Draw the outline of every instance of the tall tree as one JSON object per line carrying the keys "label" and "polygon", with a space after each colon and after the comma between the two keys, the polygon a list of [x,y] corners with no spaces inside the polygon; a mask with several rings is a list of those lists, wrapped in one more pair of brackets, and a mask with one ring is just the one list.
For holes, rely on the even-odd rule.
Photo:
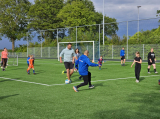
{"label": "tall tree", "polygon": [[[30,20],[30,24],[29,22],[28,28],[31,28],[35,30],[42,30],[51,29],[55,29],[59,27],[62,27],[61,23],[62,21],[61,19],[57,17],[57,15],[62,8],[64,4],[63,1],[65,0],[35,0],[35,4],[31,6],[30,10],[29,11],[28,17]],[[46,31],[46,32],[42,34],[42,36],[45,40],[46,42],[47,38],[48,38],[53,40],[55,37],[57,32],[55,31],[56,32],[50,31]]]}
{"label": "tall tree", "polygon": [[15,43],[16,40],[19,40],[25,36],[27,31],[27,23],[28,25],[27,18],[27,14],[31,5],[31,3],[27,0],[0,0],[0,34],[3,36],[7,37],[12,43],[12,51],[14,51]]}
{"label": "tall tree", "polygon": [[79,2],[79,1],[83,3],[86,7],[87,9],[88,7],[89,11],[91,11],[95,12],[95,8],[93,2],[90,0],[66,0],[65,5],[69,3],[70,4],[72,4],[73,1],[78,2]]}
{"label": "tall tree", "polygon": [[93,20],[95,16],[94,17],[94,12],[89,10],[90,9],[86,7],[84,3],[83,5],[83,2],[79,1],[75,2],[74,0],[70,5],[69,3],[62,8],[59,13],[58,16],[60,18],[63,20],[62,24],[67,27],[71,27],[84,25],[88,25],[95,24],[95,22]]}
{"label": "tall tree", "polygon": [[[157,10],[157,15],[155,16],[160,17],[160,10]],[[159,21],[160,23],[160,20]]]}

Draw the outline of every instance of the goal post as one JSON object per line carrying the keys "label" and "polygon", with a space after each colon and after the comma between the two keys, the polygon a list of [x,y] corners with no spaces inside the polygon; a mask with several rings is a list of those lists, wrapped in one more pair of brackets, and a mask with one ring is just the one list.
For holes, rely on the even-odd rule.
{"label": "goal post", "polygon": [[[60,59],[60,54],[62,50],[66,48],[68,43],[72,43],[72,48],[75,50],[77,47],[82,55],[84,51],[87,50],[89,51],[89,58],[93,60],[94,62],[96,58],[95,58],[97,55],[96,56],[95,53],[95,47],[96,49],[95,45],[95,41],[78,41],[76,42],[58,42],[58,46],[57,50],[58,62]],[[98,47],[100,46],[98,45],[97,45]],[[98,54],[98,57],[100,55]],[[98,50],[98,52],[99,54],[99,52]],[[98,49],[99,50],[99,47]]]}
{"label": "goal post", "polygon": [[7,66],[18,66],[18,55],[13,55],[15,54],[11,55],[8,55]]}

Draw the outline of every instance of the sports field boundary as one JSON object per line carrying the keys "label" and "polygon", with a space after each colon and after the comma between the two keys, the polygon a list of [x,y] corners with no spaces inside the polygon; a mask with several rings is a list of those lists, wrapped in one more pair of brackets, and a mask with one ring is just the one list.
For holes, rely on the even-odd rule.
{"label": "sports field boundary", "polygon": [[[0,79],[12,80],[15,81],[27,83],[39,85],[46,86],[57,86],[68,85],[70,84],[61,83],[63,84],[50,84],[52,85],[40,83],[27,81],[15,79],[3,77],[0,77]],[[102,80],[90,81],[93,82],[97,82],[110,81],[115,80],[128,79],[135,79],[135,77],[125,77],[127,78],[122,78],[108,79]],[[160,75],[151,75],[149,76],[141,76],[141,78],[144,77],[156,77],[160,76]],[[71,83],[70,85],[73,84],[78,84],[82,83],[82,81],[80,82]]]}

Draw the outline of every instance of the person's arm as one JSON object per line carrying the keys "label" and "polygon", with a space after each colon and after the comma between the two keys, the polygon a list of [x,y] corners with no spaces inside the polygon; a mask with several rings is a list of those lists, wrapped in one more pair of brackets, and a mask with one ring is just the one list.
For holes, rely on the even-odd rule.
{"label": "person's arm", "polygon": [[122,57],[121,53],[122,49],[120,52],[120,57]]}
{"label": "person's arm", "polygon": [[141,61],[135,61],[140,64],[142,63],[142,59],[139,60]]}
{"label": "person's arm", "polygon": [[124,57],[125,55],[125,49],[124,51]]}
{"label": "person's arm", "polygon": [[104,64],[104,60],[102,60],[103,62]]}
{"label": "person's arm", "polygon": [[151,57],[151,53],[148,53],[148,60],[152,63]]}
{"label": "person's arm", "polygon": [[131,66],[132,67],[135,63],[137,61],[134,60]]}
{"label": "person's arm", "polygon": [[75,68],[78,69],[79,60],[80,59],[76,60],[75,64]]}
{"label": "person's arm", "polygon": [[86,63],[90,66],[94,66],[92,67],[96,66],[95,67],[100,65],[96,64],[95,64],[91,62],[90,62],[89,58],[87,58]]}
{"label": "person's arm", "polygon": [[62,50],[62,52],[60,54],[60,63],[62,63],[62,55],[64,54],[64,50]]}

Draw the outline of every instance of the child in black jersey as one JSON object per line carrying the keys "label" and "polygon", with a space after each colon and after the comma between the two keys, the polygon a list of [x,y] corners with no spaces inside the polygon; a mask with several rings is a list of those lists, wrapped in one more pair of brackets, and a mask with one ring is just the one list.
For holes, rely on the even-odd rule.
{"label": "child in black jersey", "polygon": [[[141,63],[142,63],[142,60],[140,56],[140,53],[139,52],[136,52],[136,57],[134,58],[134,62],[132,63],[131,67],[135,64],[135,77],[136,77],[136,81],[137,83],[139,82],[140,72],[141,71]],[[136,63],[136,64],[135,63]]]}

